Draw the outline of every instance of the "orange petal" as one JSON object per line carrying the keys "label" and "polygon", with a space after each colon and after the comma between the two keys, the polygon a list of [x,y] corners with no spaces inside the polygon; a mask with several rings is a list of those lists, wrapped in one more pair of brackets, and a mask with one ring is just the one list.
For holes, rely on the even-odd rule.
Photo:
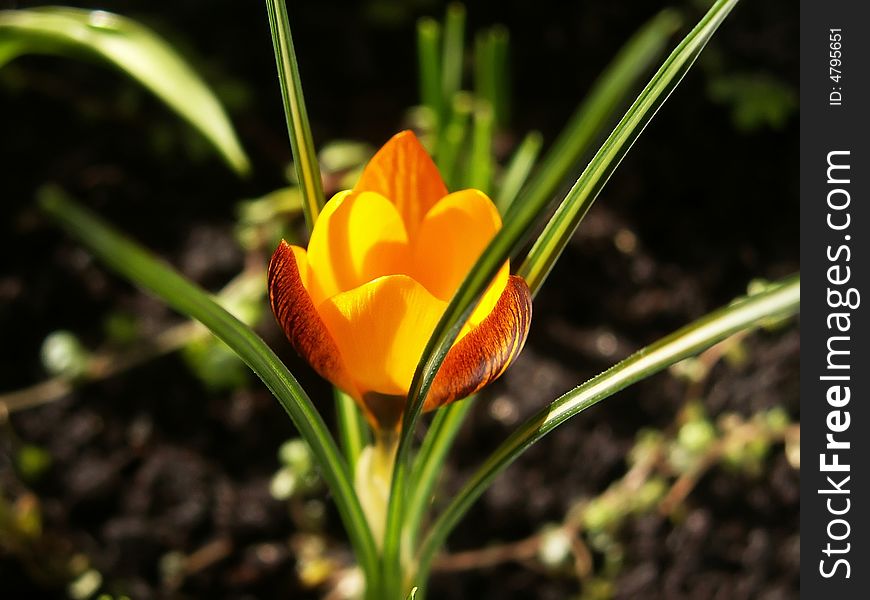
{"label": "orange petal", "polygon": [[326,300],[318,307],[318,311],[336,343],[350,375],[361,394],[375,392],[381,395],[406,397],[415,368],[427,341],[446,307],[446,303],[432,296],[422,285],[405,275],[393,275],[380,278],[355,289],[337,295]]}
{"label": "orange petal", "polygon": [[421,221],[426,213],[436,202],[447,194],[447,189],[434,163],[413,132],[406,130],[395,135],[376,153],[367,165],[353,191],[374,191],[384,196],[394,203],[404,220],[409,235],[413,238]]}
{"label": "orange petal", "polygon": [[[449,301],[480,255],[502,226],[501,218],[493,202],[482,192],[472,189],[466,189],[448,195],[435,204],[425,216],[416,238],[412,240],[413,250],[412,276],[424,285],[438,298]],[[491,312],[502,294],[509,276],[509,265],[506,261],[467,322],[467,327],[475,327]]]}
{"label": "orange petal", "polygon": [[271,306],[275,317],[296,350],[321,376],[351,394],[355,392],[336,344],[315,308],[311,298],[304,285],[300,272],[305,272],[307,259],[305,250],[299,247],[290,245],[283,239],[272,256],[268,272],[268,286]]}
{"label": "orange petal", "polygon": [[333,197],[325,206],[314,227],[308,248],[308,288],[316,305],[335,294],[357,287],[380,276],[407,272],[409,261],[408,237],[401,217],[392,203],[382,195],[372,192],[342,192]]}
{"label": "orange petal", "polygon": [[506,370],[517,356],[525,343],[531,321],[532,307],[530,291],[525,281],[519,276],[510,276],[507,285],[493,310],[478,327],[474,328],[454,345],[448,353],[433,383],[425,402],[424,409],[428,411],[471,395],[496,379]]}
{"label": "orange petal", "polygon": [[444,300],[449,300],[484,249],[501,227],[501,219],[495,206],[487,196],[478,190],[468,189],[447,195],[434,205],[425,216],[414,242],[412,275],[436,296]]}

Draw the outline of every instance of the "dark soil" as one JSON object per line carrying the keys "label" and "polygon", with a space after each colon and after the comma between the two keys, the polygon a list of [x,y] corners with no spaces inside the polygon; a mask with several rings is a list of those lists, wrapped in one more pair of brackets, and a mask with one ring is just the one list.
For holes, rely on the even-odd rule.
{"label": "dark soil", "polygon": [[[209,289],[217,289],[242,269],[244,258],[232,238],[235,203],[281,186],[289,153],[264,8],[256,3],[177,1],[168,6],[132,0],[79,4],[110,9],[144,20],[180,44],[207,77],[228,94],[235,123],[256,167],[252,179],[239,181],[157,102],[118,76],[94,65],[45,57],[24,57],[0,71],[2,198],[0,211],[0,323],[6,342],[0,349],[0,392],[22,388],[46,378],[38,357],[44,336],[58,329],[73,330],[89,348],[101,344],[105,315],[119,309],[138,315],[147,331],[158,331],[181,318],[110,273],[38,213],[32,199],[41,184],[54,182]],[[793,112],[780,128],[761,126],[745,132],[733,126],[730,106],[709,99],[709,81],[721,73],[761,73],[797,90],[797,9],[785,0],[739,5],[705,55],[640,139],[594,207],[537,300],[529,343],[515,366],[480,399],[460,436],[443,480],[444,500],[524,416],[644,345],[742,294],[753,277],[775,279],[798,270],[797,118]],[[256,380],[233,392],[210,392],[174,354],[99,383],[93,383],[50,405],[14,413],[0,433],[0,496],[8,502],[37,497],[44,530],[38,545],[0,554],[0,596],[11,598],[66,598],[60,564],[81,552],[104,577],[104,590],[136,598],[316,598],[322,592],[303,589],[291,540],[299,525],[268,490],[279,444],[296,434],[279,405]],[[616,598],[779,599],[799,597],[799,472],[788,465],[781,445],[773,448],[758,476],[714,468],[702,479],[674,520],[654,515],[628,519],[616,535],[624,554],[615,582]],[[626,472],[626,456],[640,428],[670,428],[685,401],[685,384],[663,373],[627,390],[586,412],[530,449],[484,496],[449,540],[453,551],[526,538],[548,522],[558,522],[578,498],[596,496]],[[444,11],[436,2],[417,2],[389,11],[391,3],[374,0],[349,7],[333,0],[292,5],[297,47],[316,139],[356,138],[378,145],[401,126],[402,111],[415,102],[413,18]],[[621,43],[656,10],[657,3],[612,2],[476,3],[468,14],[472,29],[500,21],[511,29],[514,75],[513,137],[537,127],[549,142]],[[704,385],[704,404],[711,417],[732,411],[745,416],[779,405],[798,422],[799,332],[793,325],[747,337],[743,366],[718,365]],[[567,598],[582,591],[577,579],[510,561],[498,567],[433,575],[430,598]],[[259,329],[315,398],[329,398],[326,387],[297,359],[270,318]],[[22,444],[41,445],[51,455],[51,468],[35,482],[22,482],[12,462]],[[160,572],[168,552],[217,556],[172,588]],[[329,511],[323,529],[334,553],[344,553],[339,517]],[[626,230],[637,240],[633,252],[620,251],[613,239]],[[689,2],[687,23],[700,15]],[[331,402],[322,403],[331,423]]]}

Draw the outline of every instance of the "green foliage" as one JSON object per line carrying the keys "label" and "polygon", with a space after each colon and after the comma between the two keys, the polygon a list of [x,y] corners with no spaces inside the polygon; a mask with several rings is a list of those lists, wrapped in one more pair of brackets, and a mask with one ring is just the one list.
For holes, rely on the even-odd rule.
{"label": "green foliage", "polygon": [[68,596],[74,600],[85,600],[93,596],[103,586],[103,578],[101,573],[95,569],[88,569],[81,574],[67,586]]}
{"label": "green foliage", "polygon": [[302,90],[301,79],[296,58],[285,0],[266,0],[267,9],[278,71],[278,76],[293,155],[297,179],[301,187],[303,200],[302,206],[310,232],[325,202],[321,177]]}
{"label": "green foliage", "polygon": [[18,450],[15,456],[16,467],[21,477],[26,481],[32,483],[40,479],[45,472],[52,466],[52,456],[47,450],[39,446],[32,444],[24,444]]}
{"label": "green foliage", "polygon": [[508,64],[509,32],[502,26],[497,25],[477,33],[475,37],[475,93],[478,98],[488,103],[492,108],[495,125],[500,128],[505,127],[509,120],[510,100],[511,96]]}
{"label": "green foliage", "polygon": [[737,129],[745,133],[750,133],[764,128],[781,129],[796,112],[798,105],[798,100],[796,91],[778,79],[764,74],[737,73],[715,76],[708,81],[708,96],[715,102],[725,105],[730,108],[732,122]]}
{"label": "green foliage", "polygon": [[[41,208],[113,269],[184,314],[199,321],[216,336],[189,343],[184,355],[207,385],[221,389],[244,384],[244,363],[262,379],[291,417],[302,438],[283,445],[279,453],[281,465],[272,481],[272,495],[292,502],[324,482],[332,492],[366,581],[367,598],[415,597],[423,595],[430,564],[452,530],[488,485],[531,445],[574,416],[632,384],[689,358],[735,333],[793,314],[799,305],[799,277],[759,286],[753,293],[669,335],[558,398],[519,426],[470,477],[428,529],[422,528],[438,474],[472,401],[458,402],[437,413],[415,459],[412,452],[423,403],[440,366],[471,311],[501,265],[516,257],[549,212],[552,196],[660,54],[681,20],[674,11],[663,11],[634,36],[603,74],[564,132],[536,167],[542,139],[533,132],[520,146],[502,177],[493,153],[495,137],[509,116],[506,68],[509,36],[498,27],[479,33],[475,47],[475,93],[462,90],[465,55],[465,10],[459,5],[449,5],[444,25],[425,19],[418,26],[421,98],[431,124],[436,160],[450,189],[463,185],[495,190],[505,223],[457,291],[427,345],[415,372],[393,463],[383,540],[375,540],[353,483],[354,469],[368,450],[369,430],[351,397],[336,393],[339,448],[313,403],[281,361],[247,325],[259,319],[262,294],[241,293],[222,308],[210,296],[55,189],[42,195]],[[333,185],[368,157],[369,148],[353,144],[335,145],[315,154],[284,0],[266,0],[294,163],[295,185],[239,204],[238,237],[246,248],[259,251],[272,244],[301,209],[311,228],[324,201],[322,172]],[[591,205],[636,140],[679,83],[737,0],[719,0],[667,58],[592,158],[519,268],[533,292],[537,292]],[[647,434],[631,454],[635,464],[666,453],[679,468],[692,469],[733,430],[734,424],[713,422],[701,411],[686,410],[673,439]],[[605,549],[608,570],[622,561],[609,533],[626,514],[650,509],[661,501],[667,487],[662,479],[651,478],[631,496],[608,496],[592,500],[583,511],[582,525],[596,535],[592,545]],[[748,470],[759,464],[771,446],[768,440],[744,440],[722,449],[727,461]],[[540,560],[557,570],[568,555],[564,529],[545,532]],[[706,376],[705,364],[685,361],[677,371],[690,383]],[[772,413],[758,418],[761,425],[781,432],[789,428],[788,415]],[[0,45],[0,61],[20,51],[17,40]],[[733,87],[722,92],[723,102],[752,96]],[[583,588],[589,598],[612,591],[604,577],[600,587]],[[93,571],[84,572],[92,579],[79,585],[95,594]]]}
{"label": "green foliage", "polygon": [[190,369],[207,388],[213,391],[219,391],[232,390],[243,387],[248,381],[250,371],[234,351],[225,344],[212,336],[195,339],[185,346],[182,352],[182,356]]}
{"label": "green foliage", "polygon": [[[601,190],[639,136],[691,67],[709,40],[736,4],[737,0],[719,0],[669,56],[640,94],[592,159],[558,208],[533,246],[517,273],[525,278],[534,294],[540,288],[558,258]],[[650,24],[650,29],[643,32],[632,46],[632,52],[636,52],[650,42],[639,42],[656,29]],[[666,23],[674,19],[666,12],[659,15]]]}
{"label": "green foliage", "polygon": [[293,497],[302,496],[311,493],[320,489],[321,483],[310,448],[304,440],[296,438],[287,441],[279,448],[278,455],[282,467],[273,475],[270,486],[270,491],[273,497],[279,500],[287,500]]}
{"label": "green foliage", "polygon": [[302,212],[302,192],[297,186],[291,186],[272,191],[261,197],[242,201],[237,204],[236,211],[235,238],[241,247],[250,251],[275,247],[282,238],[294,239],[287,226],[294,217]]}
{"label": "green foliage", "polygon": [[757,326],[760,319],[766,316],[792,314],[797,310],[800,300],[800,279],[793,276],[769,287],[765,292],[738,300],[659,340],[562,396],[521,424],[509,438],[497,448],[456,494],[433,525],[420,551],[420,570],[425,574],[436,552],[442,545],[448,534],[472,504],[485,490],[495,478],[532,444],[572,417],[628,386],[708,348],[739,331]]}
{"label": "green foliage", "polygon": [[91,11],[62,7],[42,7],[24,10],[0,11],[0,66],[20,55],[33,53],[94,59],[114,67],[132,78],[148,89],[200,132],[220,153],[229,166],[242,175],[250,170],[249,161],[220,102],[202,79],[167,42],[150,29],[130,19],[105,11]]}
{"label": "green foliage", "polygon": [[105,335],[110,343],[119,346],[128,346],[138,340],[141,334],[139,322],[134,315],[118,311],[113,311],[107,315],[104,320],[103,327]]}
{"label": "green foliage", "polygon": [[199,321],[235,351],[272,391],[310,446],[320,465],[324,479],[329,485],[364,571],[370,574],[375,573],[376,553],[374,543],[358,500],[354,494],[349,471],[322,418],[294,377],[261,338],[248,327],[214,302],[208,294],[167,266],[154,258],[146,251],[113,230],[92,214],[77,205],[58,190],[49,190],[40,197],[41,208],[86,244],[93,253],[124,276],[168,302],[173,308]]}

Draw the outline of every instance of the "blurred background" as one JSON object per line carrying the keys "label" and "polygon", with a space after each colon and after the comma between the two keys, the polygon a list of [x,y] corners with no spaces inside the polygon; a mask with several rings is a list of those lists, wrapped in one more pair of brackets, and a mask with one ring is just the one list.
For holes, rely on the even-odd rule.
{"label": "blurred background", "polygon": [[[289,420],[267,390],[227,351],[167,308],[112,274],[38,211],[34,198],[55,184],[211,291],[225,290],[333,419],[330,390],[292,352],[264,305],[260,283],[238,275],[262,270],[276,235],[298,235],[302,227],[287,189],[290,154],[264,3],[190,0],[161,3],[133,1],[68,3],[118,12],[152,28],[172,43],[218,93],[253,164],[249,178],[236,177],[203,138],[133,80],[93,62],[50,56],[22,56],[0,68],[0,351],[0,596],[11,598],[200,598],[337,598],[350,557],[337,516]],[[635,386],[580,416],[532,448],[489,490],[450,539],[448,553],[433,572],[432,598],[797,598],[799,557],[799,330],[792,320],[738,338]],[[528,414],[644,345],[746,292],[751,281],[776,279],[798,270],[798,9],[792,1],[772,0],[740,3],[607,185],[537,299],[529,342],[515,366],[477,401],[444,473],[442,499]],[[337,191],[370,152],[414,120],[417,92],[415,23],[421,16],[444,17],[444,2],[372,0],[356,2],[292,2],[289,11],[315,141],[333,152],[322,156],[327,190]],[[510,32],[510,117],[493,144],[503,160],[530,129],[541,130],[546,149],[609,61],[634,31],[666,5],[680,9],[685,22],[672,44],[706,11],[707,2],[538,1],[469,2],[467,34],[501,23]],[[0,1],[0,8],[29,8],[46,3]]]}

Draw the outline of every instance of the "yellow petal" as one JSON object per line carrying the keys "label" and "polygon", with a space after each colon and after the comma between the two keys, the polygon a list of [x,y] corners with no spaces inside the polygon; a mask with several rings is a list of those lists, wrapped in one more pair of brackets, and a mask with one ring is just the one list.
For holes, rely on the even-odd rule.
{"label": "yellow petal", "polygon": [[531,293],[525,281],[520,276],[511,276],[495,307],[481,323],[453,346],[448,353],[427,396],[424,407],[427,411],[471,395],[499,377],[510,365],[520,352],[526,340],[532,316]]}
{"label": "yellow petal", "polygon": [[306,271],[306,253],[304,249],[290,245],[282,240],[272,257],[268,272],[268,284],[271,308],[279,324],[298,353],[323,377],[339,387],[353,394],[353,384],[346,369],[337,346],[323,321],[317,312],[300,274]]}
{"label": "yellow petal", "polygon": [[[413,242],[413,262],[411,274],[439,299],[449,301],[482,252],[502,226],[501,218],[495,206],[487,196],[478,190],[468,189],[453,193],[443,198],[428,211]],[[502,293],[509,277],[509,265],[506,261],[470,318],[463,333],[480,323],[492,310]]]}
{"label": "yellow petal", "polygon": [[308,249],[308,288],[316,305],[335,294],[352,289],[381,276],[407,272],[409,261],[408,237],[401,217],[392,203],[379,194],[372,192],[341,192],[329,201],[318,219],[312,233]]}
{"label": "yellow petal", "polygon": [[447,189],[436,166],[412,131],[402,131],[391,138],[370,160],[354,188],[356,192],[373,191],[382,195],[395,204],[405,223],[408,232],[413,238],[423,217],[432,206],[447,194]]}
{"label": "yellow petal", "polygon": [[328,299],[318,306],[318,311],[336,343],[348,372],[362,395],[371,392],[387,395],[406,396],[415,369],[427,341],[446,307],[446,303],[434,297],[422,285],[405,275],[393,275],[381,278]]}

